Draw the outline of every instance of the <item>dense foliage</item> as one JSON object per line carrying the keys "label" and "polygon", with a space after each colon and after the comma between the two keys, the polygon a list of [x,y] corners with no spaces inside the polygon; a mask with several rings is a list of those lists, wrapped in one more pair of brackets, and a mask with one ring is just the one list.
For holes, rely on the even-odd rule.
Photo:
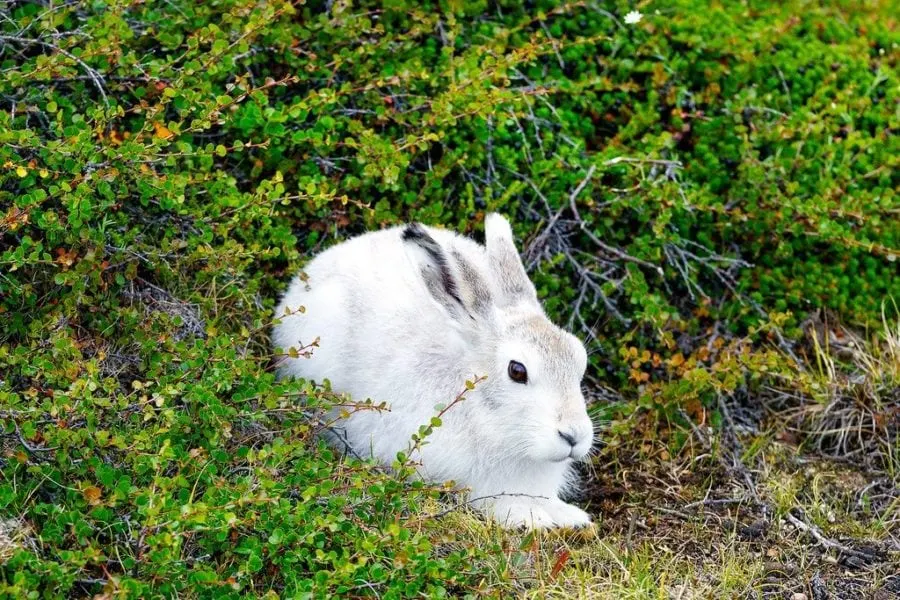
{"label": "dense foliage", "polygon": [[421,508],[439,492],[337,457],[315,443],[316,425],[304,408],[328,400],[328,394],[299,382],[275,383],[267,337],[275,296],[309,254],[353,233],[412,219],[477,234],[487,209],[513,215],[530,269],[550,314],[585,337],[594,352],[589,391],[616,388],[618,403],[595,400],[596,415],[615,419],[611,444],[635,410],[663,421],[703,417],[708,401],[798,357],[797,336],[807,311],[827,308],[860,325],[878,321],[884,299],[900,296],[900,234],[897,36],[887,3],[842,2],[831,8],[805,2],[648,2],[636,23],[628,2],[298,2],[111,1],[61,3],[21,2],[0,5],[0,367],[0,517],[25,540],[0,556],[0,590],[12,596],[123,592],[130,597],[181,593],[210,596],[295,592],[398,596],[491,592],[490,582],[507,577],[489,558],[508,549],[465,546]]}

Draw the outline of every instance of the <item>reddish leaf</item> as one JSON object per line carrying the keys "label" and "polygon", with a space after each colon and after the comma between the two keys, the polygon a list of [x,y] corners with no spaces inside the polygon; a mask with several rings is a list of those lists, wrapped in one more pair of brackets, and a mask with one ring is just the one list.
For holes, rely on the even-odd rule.
{"label": "reddish leaf", "polygon": [[559,553],[555,562],[551,570],[550,576],[551,580],[555,579],[562,569],[568,560],[570,556],[570,551],[563,549]]}

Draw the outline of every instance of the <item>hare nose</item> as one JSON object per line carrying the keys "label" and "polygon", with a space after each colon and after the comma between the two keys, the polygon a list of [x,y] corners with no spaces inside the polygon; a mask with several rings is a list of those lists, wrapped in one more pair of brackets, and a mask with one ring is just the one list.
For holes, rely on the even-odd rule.
{"label": "hare nose", "polygon": [[577,444],[577,440],[575,436],[570,432],[563,432],[562,430],[558,430],[559,436],[567,442],[573,447]]}

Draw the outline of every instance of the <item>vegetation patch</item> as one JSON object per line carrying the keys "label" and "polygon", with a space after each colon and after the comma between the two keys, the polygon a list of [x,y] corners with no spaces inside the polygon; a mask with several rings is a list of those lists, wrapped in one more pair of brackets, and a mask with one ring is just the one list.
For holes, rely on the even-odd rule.
{"label": "vegetation patch", "polygon": [[[425,2],[112,0],[105,2],[3,2],[0,14],[0,594],[11,597],[574,597],[895,597],[899,594],[897,524],[900,514],[897,263],[900,258],[897,23],[891,2],[773,3],[522,1]],[[364,230],[415,220],[478,236],[489,210],[510,215],[531,276],[551,318],[582,336],[592,355],[584,386],[601,440],[586,470],[582,503],[597,518],[597,534],[503,532],[472,515],[445,487],[411,482],[409,463],[384,470],[324,446],[319,408],[339,403],[349,410],[379,410],[303,381],[277,382],[269,336],[277,294],[314,253]]]}

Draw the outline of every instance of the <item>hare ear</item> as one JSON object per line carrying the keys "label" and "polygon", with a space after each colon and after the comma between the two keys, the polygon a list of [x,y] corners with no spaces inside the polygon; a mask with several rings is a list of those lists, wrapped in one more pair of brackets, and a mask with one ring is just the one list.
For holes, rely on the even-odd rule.
{"label": "hare ear", "polygon": [[404,228],[401,236],[403,241],[418,250],[418,260],[422,276],[431,295],[455,318],[467,317],[473,319],[478,315],[484,316],[488,313],[491,303],[490,289],[477,270],[465,260],[463,256],[451,248],[448,253],[420,223],[413,223]]}
{"label": "hare ear", "polygon": [[511,228],[506,218],[498,213],[491,213],[486,216],[485,223],[485,242],[491,276],[499,288],[502,294],[499,304],[503,306],[510,306],[523,303],[540,306],[534,286],[528,277],[521,259],[515,245]]}

